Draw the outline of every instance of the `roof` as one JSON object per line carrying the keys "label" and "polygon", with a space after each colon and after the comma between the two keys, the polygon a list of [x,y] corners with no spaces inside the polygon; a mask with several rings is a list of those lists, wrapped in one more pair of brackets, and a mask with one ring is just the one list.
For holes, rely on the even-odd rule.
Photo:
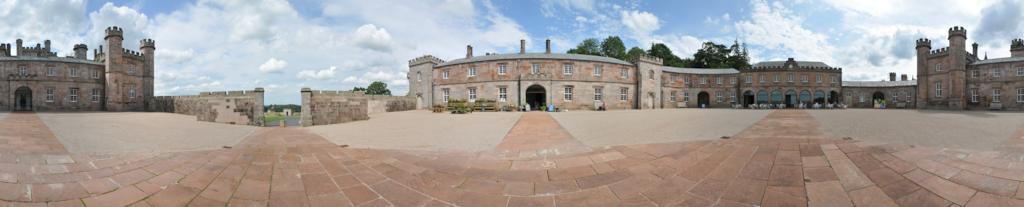
{"label": "roof", "polygon": [[[787,61],[763,61],[765,62],[760,62],[753,65],[752,67],[781,67],[785,66],[785,65]],[[814,61],[796,61],[797,65],[801,67],[832,67],[822,62]]]}
{"label": "roof", "polygon": [[77,63],[85,64],[100,65],[104,65],[104,63],[99,62],[92,60],[88,60],[72,58],[64,57],[48,57],[26,56],[11,56],[9,57],[0,57],[0,61],[33,61],[54,62]]}
{"label": "roof", "polygon": [[610,63],[615,64],[632,65],[632,63],[621,60],[608,57],[576,54],[554,53],[526,53],[524,54],[516,53],[510,54],[493,54],[481,56],[473,56],[475,57],[457,59],[445,62],[437,66],[438,67],[453,65],[476,62],[500,60],[529,59],[546,59],[569,60],[589,61]]}
{"label": "roof", "polygon": [[907,80],[905,81],[843,81],[842,84],[843,87],[889,87],[910,86],[917,86],[917,80]]}
{"label": "roof", "polygon": [[682,68],[666,66],[662,66],[662,71],[669,72],[677,73],[692,74],[708,74],[712,75],[717,74],[738,74],[739,72],[738,70],[730,68]]}
{"label": "roof", "polygon": [[992,64],[996,63],[1017,62],[1024,62],[1024,57],[1006,57],[1004,58],[996,58],[984,60],[981,60],[971,63],[971,65]]}

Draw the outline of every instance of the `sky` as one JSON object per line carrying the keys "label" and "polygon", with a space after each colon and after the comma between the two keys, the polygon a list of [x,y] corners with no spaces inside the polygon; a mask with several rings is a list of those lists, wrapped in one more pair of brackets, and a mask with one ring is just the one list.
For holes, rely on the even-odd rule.
{"label": "sky", "polygon": [[747,44],[753,62],[794,58],[798,60],[821,61],[843,69],[843,80],[882,80],[890,72],[915,75],[915,39],[930,38],[934,49],[948,46],[947,29],[953,26],[967,27],[969,43],[978,42],[981,55],[991,58],[1008,57],[1010,40],[1024,37],[1024,0],[858,0],[802,0],[782,1],[760,0],[667,0],[663,1],[543,0],[394,0],[372,1],[348,0],[128,0],[106,1],[65,0],[0,0],[0,42],[12,43],[19,38],[32,45],[49,39],[59,56],[70,55],[74,44],[83,43],[94,49],[102,45],[105,27],[118,26],[125,29],[125,47],[137,50],[140,38],[153,38],[156,42],[156,95],[189,95],[204,91],[243,90],[264,87],[266,104],[296,104],[300,101],[299,90],[304,87],[327,90],[346,90],[378,80],[387,83],[393,94],[404,95],[408,90],[406,75],[409,60],[427,54],[447,60],[465,57],[465,45],[473,45],[475,54],[518,52],[520,38],[527,40],[527,51],[544,51],[544,39],[552,39],[553,51],[564,52],[586,38],[621,37],[628,47],[639,46],[646,49],[653,43],[665,43],[680,57],[690,56],[706,41],[729,44],[736,40]]}

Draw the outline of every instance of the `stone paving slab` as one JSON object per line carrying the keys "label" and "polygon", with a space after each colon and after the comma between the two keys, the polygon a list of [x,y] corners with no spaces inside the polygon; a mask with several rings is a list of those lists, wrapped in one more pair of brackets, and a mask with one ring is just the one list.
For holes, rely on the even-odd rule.
{"label": "stone paving slab", "polygon": [[717,139],[722,136],[731,136],[740,132],[766,116],[771,111],[765,110],[694,109],[665,109],[663,110],[650,110],[596,111],[586,111],[555,113],[550,113],[560,124],[576,138],[585,144],[592,147],[600,147],[635,144],[677,142]]}
{"label": "stone paving slab", "polygon": [[438,150],[453,150],[480,151],[493,149],[504,137],[523,113],[489,112],[482,112],[459,115],[454,115],[446,113],[432,113],[428,111],[419,110],[374,114],[369,120],[330,125],[307,127],[307,129],[328,139],[337,144],[345,144],[360,148],[397,149]]}
{"label": "stone paving slab", "polygon": [[15,113],[0,117],[0,152],[19,154],[66,154],[67,150],[58,140],[55,136],[34,113]]}
{"label": "stone paving slab", "polygon": [[234,125],[197,121],[194,116],[169,113],[125,112],[112,113],[105,112],[96,113],[40,113],[36,114],[57,137],[71,153],[120,153],[140,151],[151,152],[162,152],[212,149],[234,145],[259,127],[243,125]]}
{"label": "stone paving slab", "polygon": [[808,111],[820,124],[824,133],[831,137],[850,137],[860,140],[872,142],[893,143],[921,146],[952,148],[956,149],[989,150],[997,149],[1011,138],[1018,139],[1024,134],[1014,136],[1015,132],[1024,127],[1024,113],[964,111],[899,110],[857,109],[845,110],[812,110]]}

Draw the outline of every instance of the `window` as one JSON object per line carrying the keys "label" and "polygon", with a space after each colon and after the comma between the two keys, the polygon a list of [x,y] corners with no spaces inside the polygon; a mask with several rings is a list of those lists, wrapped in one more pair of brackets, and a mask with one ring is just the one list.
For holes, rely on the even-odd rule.
{"label": "window", "polygon": [[56,68],[52,66],[48,66],[47,69],[47,76],[56,76]]}
{"label": "window", "polygon": [[540,72],[540,68],[541,68],[540,64],[535,63],[533,64],[532,65],[531,70],[531,74],[539,74]]}
{"label": "window", "polygon": [[971,73],[971,77],[974,78],[979,78],[981,75],[980,70],[972,70]]}
{"label": "window", "polygon": [[129,64],[127,73],[130,74],[134,74],[135,72],[135,67],[134,65],[130,65]]}
{"label": "window", "polygon": [[565,87],[564,88],[563,95],[563,99],[566,101],[572,101],[573,99],[573,87],[571,86],[567,86]]}
{"label": "window", "polygon": [[734,77],[729,77],[730,83],[731,84],[735,85],[737,81],[738,80]]}
{"label": "window", "polygon": [[723,82],[723,77],[717,77],[716,80],[716,84],[721,85],[722,85],[724,81]]}
{"label": "window", "polygon": [[620,99],[621,101],[625,101],[628,100],[628,88],[624,87],[620,88]]}
{"label": "window", "polygon": [[51,87],[47,87],[45,90],[46,94],[46,98],[45,101],[48,102],[54,102],[54,99],[55,89]]}
{"label": "window", "polygon": [[499,95],[498,93],[499,101],[502,102],[506,102],[507,100],[507,88],[505,87],[499,87]]}
{"label": "window", "polygon": [[603,100],[603,88],[601,87],[595,87],[594,99],[595,101],[599,101]]}
{"label": "window", "polygon": [[808,83],[809,81],[808,76],[806,75],[801,75],[801,82],[804,83]]}
{"label": "window", "polygon": [[999,103],[1001,100],[1001,89],[992,89],[992,102],[995,103]]}
{"label": "window", "polygon": [[777,82],[775,83],[782,81],[780,80],[780,76],[779,74],[775,74],[774,77],[774,82]]}
{"label": "window", "polygon": [[649,79],[654,80],[655,78],[655,74],[653,70],[649,70]]}
{"label": "window", "polygon": [[732,92],[728,94],[730,94],[730,99],[729,99],[731,103],[735,103],[736,101],[736,94]]}
{"label": "window", "polygon": [[99,102],[100,93],[101,93],[100,89],[98,88],[93,88],[90,95],[90,101],[93,102]]}
{"label": "window", "polygon": [[671,91],[670,96],[671,94],[670,99],[673,102],[677,101],[677,95],[676,91]]}
{"label": "window", "polygon": [[450,93],[450,89],[446,88],[443,88],[442,91],[442,98],[445,103],[449,102]]}
{"label": "window", "polygon": [[78,96],[79,88],[70,88],[69,91],[69,98],[70,102],[78,102]]}
{"label": "window", "polygon": [[470,67],[468,71],[468,77],[475,77],[477,75],[477,71],[476,67]]}
{"label": "window", "polygon": [[26,76],[28,75],[28,71],[27,66],[21,65],[23,66],[19,66],[18,71],[19,76]]}
{"label": "window", "polygon": [[703,76],[701,76],[699,80],[700,80],[699,83],[702,84],[702,85],[707,83],[707,77]]}
{"label": "window", "polygon": [[941,63],[937,63],[936,65],[935,63],[934,70],[936,71],[940,71],[942,70],[942,66],[941,68],[942,64]]}
{"label": "window", "polygon": [[421,72],[417,72],[417,81],[420,82],[422,81],[422,74]]}
{"label": "window", "polygon": [[830,76],[832,84],[833,83],[837,83],[838,81],[838,77],[836,76]]}
{"label": "window", "polygon": [[749,83],[748,84],[752,83],[752,75],[747,75],[745,78],[745,83]]}
{"label": "window", "polygon": [[443,71],[442,72],[442,79],[449,79],[449,70],[445,70]]}
{"label": "window", "polygon": [[719,91],[717,91],[715,92],[716,98],[716,102],[721,103],[723,100],[723,92]]}
{"label": "window", "polygon": [[794,76],[796,76],[792,73],[791,73],[789,74],[788,74],[787,78],[787,82],[794,82],[795,78]]}
{"label": "window", "polygon": [[134,87],[134,85],[129,85],[129,87],[131,87],[128,91],[128,95],[130,100],[134,99],[136,95],[136,91]]}
{"label": "window", "polygon": [[1017,91],[1017,102],[1020,103],[1024,103],[1024,88],[1018,88]]}
{"label": "window", "polygon": [[976,88],[971,88],[970,91],[970,100],[972,103],[976,103],[979,102],[979,98],[978,89]]}
{"label": "window", "polygon": [[688,92],[684,92],[683,95],[683,100],[684,102],[688,102],[689,100],[689,94]]}
{"label": "window", "polygon": [[468,88],[468,100],[471,102],[475,101],[477,98],[477,92],[476,88]]}
{"label": "window", "polygon": [[499,67],[498,70],[498,74],[501,75],[505,75],[507,72],[507,64],[499,64],[498,67]]}
{"label": "window", "polygon": [[600,65],[595,65],[595,67],[593,71],[593,76],[597,77],[601,77],[601,75],[603,72],[603,67]]}
{"label": "window", "polygon": [[935,96],[938,97],[942,97],[942,82],[940,81],[936,81],[934,84],[935,92]]}
{"label": "window", "polygon": [[823,79],[822,81],[822,77],[821,74],[817,74],[816,77],[816,83],[822,83]]}
{"label": "window", "polygon": [[620,70],[620,74],[621,78],[625,79],[628,78],[628,69],[623,68],[623,69]]}
{"label": "window", "polygon": [[71,67],[69,70],[69,76],[72,77],[79,77],[79,72],[77,67]]}
{"label": "window", "polygon": [[572,75],[573,73],[573,65],[569,64],[565,64],[564,66],[563,64],[563,74],[566,75]]}
{"label": "window", "polygon": [[911,93],[913,92],[907,92],[909,93],[905,93],[905,97],[908,103],[909,102],[913,100],[911,96]]}
{"label": "window", "polygon": [[765,83],[766,81],[766,76],[764,75],[759,75],[759,82],[761,83]]}
{"label": "window", "polygon": [[993,77],[1002,77],[1003,75],[1003,70],[1001,69],[993,69],[992,76]]}
{"label": "window", "polygon": [[1017,69],[1017,76],[1024,76],[1024,67],[1020,67],[1018,68]]}
{"label": "window", "polygon": [[862,94],[860,97],[859,95],[859,102],[863,103],[864,101],[865,103],[865,98]]}
{"label": "window", "polygon": [[95,79],[99,79],[100,70],[92,70],[92,78]]}
{"label": "window", "polygon": [[683,76],[684,82],[684,83],[688,85],[689,83],[690,85],[691,79],[689,77],[685,76]]}

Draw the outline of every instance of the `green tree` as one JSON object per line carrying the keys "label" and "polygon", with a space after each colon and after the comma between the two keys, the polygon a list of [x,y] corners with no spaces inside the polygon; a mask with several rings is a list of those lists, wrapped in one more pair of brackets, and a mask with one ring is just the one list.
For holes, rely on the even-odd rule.
{"label": "green tree", "polygon": [[365,93],[369,95],[391,95],[391,93],[386,84],[380,81],[375,81],[368,86]]}
{"label": "green tree", "polygon": [[601,42],[600,50],[602,56],[610,57],[622,60],[625,60],[626,56],[626,49],[621,39],[617,36],[609,36]]}
{"label": "green tree", "polygon": [[689,67],[689,63],[690,61],[682,59],[675,55],[673,53],[667,46],[662,43],[657,43],[652,45],[650,50],[648,50],[647,54],[652,56],[660,58],[663,60],[663,65],[667,66],[678,67]]}
{"label": "green tree", "polygon": [[632,47],[626,54],[624,58],[622,59],[627,60],[632,60],[638,57],[643,55],[647,55],[646,51],[638,47]]}
{"label": "green tree", "polygon": [[364,93],[367,89],[368,88],[360,87],[356,86],[358,87],[354,87],[352,91],[364,91]]}
{"label": "green tree", "polygon": [[722,68],[729,67],[727,60],[731,52],[725,45],[716,44],[710,41],[703,43],[702,48],[697,51],[694,55],[693,60],[693,67],[700,68]]}
{"label": "green tree", "polygon": [[572,54],[595,55],[601,55],[601,49],[598,40],[594,38],[589,38],[578,44],[575,49],[571,49],[566,52]]}

